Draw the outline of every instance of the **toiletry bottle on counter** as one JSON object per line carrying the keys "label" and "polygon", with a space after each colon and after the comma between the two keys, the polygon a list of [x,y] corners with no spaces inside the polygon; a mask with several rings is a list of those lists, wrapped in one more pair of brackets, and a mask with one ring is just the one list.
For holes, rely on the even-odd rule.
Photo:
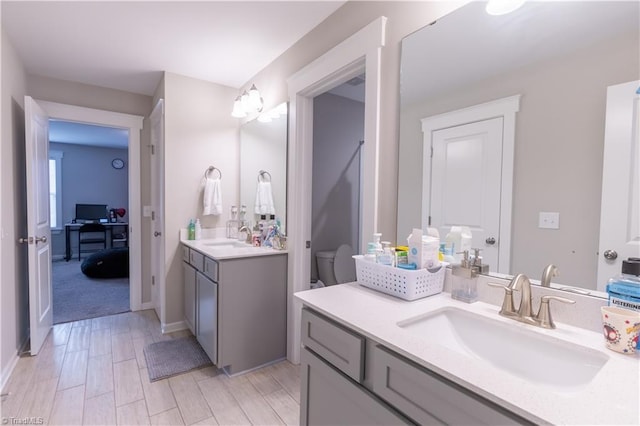
{"label": "toiletry bottle on counter", "polygon": [[391,266],[395,266],[394,264],[395,258],[393,250],[390,242],[384,241],[386,242],[382,242],[382,247],[383,247],[382,251],[378,252],[376,258],[376,262],[383,265]]}
{"label": "toiletry bottle on counter", "polygon": [[609,280],[606,288],[609,298],[609,305],[633,310],[640,311],[640,258],[630,258],[622,261],[621,274],[617,275]]}
{"label": "toiletry bottle on counter", "polygon": [[188,233],[187,231],[188,236],[187,239],[190,240],[195,240],[195,224],[193,220],[194,219],[190,219],[190,222],[187,229]]}
{"label": "toiletry bottle on counter", "polygon": [[194,227],[194,239],[196,240],[200,240],[202,235],[202,231],[201,224],[199,219],[196,219],[196,221]]}
{"label": "toiletry bottle on counter", "polygon": [[407,239],[407,244],[409,248],[408,255],[408,263],[411,264],[411,263],[415,264],[417,269],[423,269],[422,242],[422,229],[417,228],[413,228],[411,235]]}

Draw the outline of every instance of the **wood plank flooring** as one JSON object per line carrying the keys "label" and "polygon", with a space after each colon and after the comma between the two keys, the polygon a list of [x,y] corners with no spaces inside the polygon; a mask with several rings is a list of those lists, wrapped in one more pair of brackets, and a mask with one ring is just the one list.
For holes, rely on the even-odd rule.
{"label": "wood plank flooring", "polygon": [[41,424],[60,425],[192,425],[297,425],[299,421],[300,378],[299,367],[285,361],[239,376],[229,377],[213,366],[150,383],[142,350],[148,343],[182,337],[190,333],[184,331],[165,335],[160,334],[160,324],[153,310],[121,314],[55,325],[39,354],[35,357],[25,356],[20,358],[2,393],[8,393],[0,402],[0,417],[9,424],[16,424],[22,419],[43,419]]}

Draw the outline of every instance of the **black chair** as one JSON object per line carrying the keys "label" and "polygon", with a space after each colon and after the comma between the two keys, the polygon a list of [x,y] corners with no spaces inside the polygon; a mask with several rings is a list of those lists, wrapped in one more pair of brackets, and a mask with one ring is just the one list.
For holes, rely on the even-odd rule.
{"label": "black chair", "polygon": [[86,245],[91,244],[91,245],[103,243],[103,249],[107,248],[107,231],[105,226],[101,224],[84,224],[79,228],[78,235],[78,259],[81,260],[81,251],[82,245]]}

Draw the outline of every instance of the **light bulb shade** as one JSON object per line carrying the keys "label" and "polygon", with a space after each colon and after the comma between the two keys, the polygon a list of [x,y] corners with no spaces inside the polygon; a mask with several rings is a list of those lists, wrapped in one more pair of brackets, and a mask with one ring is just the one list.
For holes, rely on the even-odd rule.
{"label": "light bulb shade", "polygon": [[232,114],[230,114],[234,117],[238,118],[242,118],[246,117],[246,113],[242,105],[241,97],[239,95],[234,102]]}
{"label": "light bulb shade", "polygon": [[263,102],[260,94],[255,84],[253,84],[250,89],[248,93],[248,99],[250,108],[255,111],[261,111],[263,104]]}

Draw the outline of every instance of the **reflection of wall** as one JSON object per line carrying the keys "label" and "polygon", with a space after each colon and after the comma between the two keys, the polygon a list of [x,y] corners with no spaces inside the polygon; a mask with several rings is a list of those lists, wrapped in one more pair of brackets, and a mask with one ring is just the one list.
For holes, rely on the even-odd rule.
{"label": "reflection of wall", "polygon": [[329,94],[324,94],[314,98],[313,138],[312,229],[312,246],[311,251],[312,277],[316,276],[315,252],[325,250],[336,250],[340,244],[349,244],[356,252],[358,248],[360,179],[360,154],[359,143],[364,137],[364,103]]}
{"label": "reflection of wall", "polygon": [[[128,210],[128,149],[103,148],[71,144],[55,143],[50,143],[50,150],[58,151],[63,153],[62,164],[62,214],[61,223],[69,223],[75,216],[75,203],[94,204],[105,204],[112,208],[122,207]],[[63,255],[65,248],[64,233],[59,234],[52,234],[53,255]],[[122,158],[125,162],[125,168],[117,170],[110,165],[113,158]],[[75,252],[77,242],[72,233],[72,248]],[[128,221],[128,214],[119,220]]]}
{"label": "reflection of wall", "polygon": [[271,176],[271,183],[276,215],[280,219],[282,226],[286,226],[286,207],[287,149],[287,116],[283,115],[273,121],[266,123],[253,120],[242,125],[240,133],[240,194],[241,204],[247,205],[247,213],[246,218],[255,224],[259,217],[254,214],[254,206],[257,187],[257,177],[260,170],[266,170]]}
{"label": "reflection of wall", "polygon": [[[471,87],[460,86],[458,91],[401,112],[401,145],[400,149],[398,235],[407,235],[411,227],[420,224],[422,145],[420,118],[520,93],[522,97],[520,111],[517,115],[513,207],[512,272],[523,272],[537,279],[547,263],[556,263],[561,275],[553,281],[594,288],[597,262],[606,86],[636,79],[639,74],[637,40],[631,37],[605,46],[597,45],[578,53],[521,70],[517,75],[508,75],[475,84]],[[539,211],[560,211],[560,230],[550,230],[537,228]]]}

